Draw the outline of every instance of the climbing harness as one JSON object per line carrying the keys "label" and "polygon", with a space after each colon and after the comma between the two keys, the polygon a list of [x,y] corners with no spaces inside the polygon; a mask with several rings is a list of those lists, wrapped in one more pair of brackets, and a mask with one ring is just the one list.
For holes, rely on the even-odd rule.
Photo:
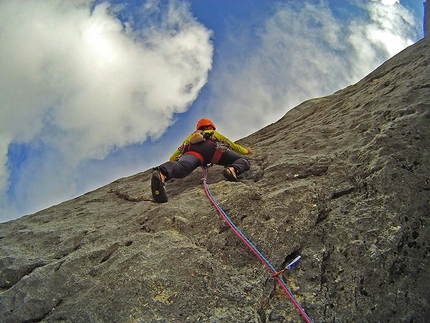
{"label": "climbing harness", "polygon": [[280,275],[284,270],[289,269],[301,258],[298,257],[286,267],[278,273],[275,269],[271,264],[252,243],[239,229],[232,221],[229,217],[224,211],[218,204],[212,195],[208,187],[207,182],[207,168],[203,166],[203,179],[202,179],[206,195],[211,202],[229,226],[234,232],[248,247],[264,264],[268,268],[272,275],[277,281],[281,287],[286,293],[294,305],[298,310],[307,323],[311,323],[313,322],[300,305]]}

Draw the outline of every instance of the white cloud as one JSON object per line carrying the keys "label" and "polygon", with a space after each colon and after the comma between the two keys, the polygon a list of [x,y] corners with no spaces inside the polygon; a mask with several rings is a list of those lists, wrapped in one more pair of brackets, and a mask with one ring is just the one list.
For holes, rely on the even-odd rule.
{"label": "white cloud", "polygon": [[[158,2],[151,2],[151,6],[140,9],[140,15],[123,24],[114,14],[117,10],[102,2],[91,11],[92,1],[68,1],[40,0],[36,1],[1,1],[0,6],[0,94],[2,101],[0,108],[0,157],[0,192],[6,192],[9,175],[5,158],[10,143],[26,143],[31,146],[39,142],[55,153],[42,155],[44,165],[51,164],[60,157],[62,165],[52,165],[53,169],[29,174],[39,188],[39,194],[22,184],[21,204],[30,204],[56,192],[67,195],[74,191],[73,172],[81,162],[92,158],[101,159],[114,149],[160,136],[171,123],[174,114],[186,111],[206,82],[208,73],[212,66],[213,47],[210,40],[211,32],[193,18],[186,3],[172,1],[164,5],[166,10],[157,10]],[[146,14],[153,17],[155,12],[156,18],[149,24],[141,19]],[[51,183],[50,178],[56,178],[57,184],[65,180],[60,189]],[[27,165],[30,170],[35,164]]]}
{"label": "white cloud", "polygon": [[350,27],[351,34],[357,33],[363,33],[365,37],[373,46],[381,48],[385,50],[389,57],[393,56],[406,47],[414,43],[412,39],[416,34],[416,27],[420,24],[409,10],[399,4],[399,0],[383,0],[379,3],[378,1],[369,3],[364,6],[369,15],[370,23],[362,24],[364,23],[353,21]]}
{"label": "white cloud", "polygon": [[4,136],[0,135],[0,196],[3,196],[6,192],[6,190],[8,186],[8,178],[7,174],[8,174],[6,163],[7,165],[7,153],[10,140],[7,136],[3,135]]}
{"label": "white cloud", "polygon": [[[416,36],[419,24],[412,14],[396,1],[388,2],[368,2],[358,1],[361,5],[355,9],[363,13],[351,16],[353,20],[345,21],[336,17],[329,6],[329,2],[322,2],[313,6],[309,2],[279,5],[275,13],[267,19],[263,27],[252,35],[257,46],[251,50],[247,45],[250,41],[247,34],[237,34],[233,25],[231,31],[231,41],[220,50],[221,62],[218,70],[214,70],[210,83],[216,94],[212,99],[208,112],[216,111],[211,117],[223,125],[225,134],[236,139],[259,129],[283,116],[287,110],[308,99],[330,94],[357,81],[366,75],[384,61],[412,43],[412,38]],[[223,56],[223,50],[230,53]],[[231,52],[237,53],[236,58]]]}
{"label": "white cloud", "polygon": [[[124,147],[160,137],[173,120],[174,114],[186,111],[206,82],[212,63],[213,48],[210,40],[211,32],[192,17],[186,2],[149,0],[123,23],[116,15],[130,13],[102,2],[91,11],[93,1],[38,0],[34,1],[0,1],[0,117],[0,222],[39,209],[69,198],[85,190],[97,187],[110,176],[125,165],[134,171],[140,169],[135,164],[135,153],[131,154]],[[275,12],[256,30],[254,22],[230,22],[231,39],[217,48],[218,60],[210,77],[208,105],[193,108],[216,122],[220,131],[233,139],[240,138],[280,118],[288,110],[306,99],[326,95],[359,80],[388,58],[411,43],[421,26],[411,13],[394,0],[350,0],[362,10],[348,21],[341,20],[331,11],[328,0],[312,6],[311,1],[287,2],[278,5]],[[26,144],[26,160],[15,173],[8,167],[8,148],[12,144]],[[179,143],[169,142],[163,147],[151,146],[145,156],[154,163],[162,161],[158,149],[170,149]]]}

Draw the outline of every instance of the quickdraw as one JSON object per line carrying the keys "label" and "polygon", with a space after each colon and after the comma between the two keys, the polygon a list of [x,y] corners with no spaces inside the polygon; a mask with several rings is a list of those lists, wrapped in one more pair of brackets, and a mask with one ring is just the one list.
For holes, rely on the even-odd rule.
{"label": "quickdraw", "polygon": [[288,269],[296,263],[300,259],[298,256],[295,260],[282,270],[277,272],[271,264],[252,243],[239,229],[232,221],[229,217],[224,211],[218,204],[212,195],[208,187],[207,182],[207,168],[203,166],[203,179],[202,179],[206,195],[211,202],[229,226],[235,233],[248,247],[264,264],[268,268],[272,275],[276,280],[298,310],[307,323],[314,323],[311,319],[300,305],[280,275],[283,272]]}

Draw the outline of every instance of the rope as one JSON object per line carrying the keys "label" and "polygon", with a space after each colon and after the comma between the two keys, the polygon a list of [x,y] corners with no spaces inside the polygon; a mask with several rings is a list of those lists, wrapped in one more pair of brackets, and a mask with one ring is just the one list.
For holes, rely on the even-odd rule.
{"label": "rope", "polygon": [[205,191],[207,196],[219,213],[235,233],[248,247],[264,264],[268,268],[272,275],[277,281],[281,287],[285,292],[307,323],[311,323],[313,322],[300,305],[280,275],[271,264],[252,243],[239,229],[232,221],[229,217],[224,211],[218,204],[211,193],[208,187],[207,182],[207,170],[208,169],[204,168],[203,182]]}

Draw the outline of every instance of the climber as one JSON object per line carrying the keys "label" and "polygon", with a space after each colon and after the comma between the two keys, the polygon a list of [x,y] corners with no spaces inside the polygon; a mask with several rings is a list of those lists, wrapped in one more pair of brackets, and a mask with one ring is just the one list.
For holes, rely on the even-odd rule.
{"label": "climber", "polygon": [[202,118],[197,123],[196,130],[184,140],[182,144],[173,154],[168,161],[153,169],[151,176],[151,188],[154,201],[158,203],[163,203],[168,201],[165,191],[165,182],[173,178],[183,178],[190,174],[193,170],[200,166],[205,166],[209,164],[216,164],[224,166],[223,175],[227,180],[237,182],[240,174],[250,169],[250,165],[247,159],[239,155],[248,155],[253,153],[252,148],[245,148],[238,144],[230,140],[218,132],[213,122],[207,118]]}

